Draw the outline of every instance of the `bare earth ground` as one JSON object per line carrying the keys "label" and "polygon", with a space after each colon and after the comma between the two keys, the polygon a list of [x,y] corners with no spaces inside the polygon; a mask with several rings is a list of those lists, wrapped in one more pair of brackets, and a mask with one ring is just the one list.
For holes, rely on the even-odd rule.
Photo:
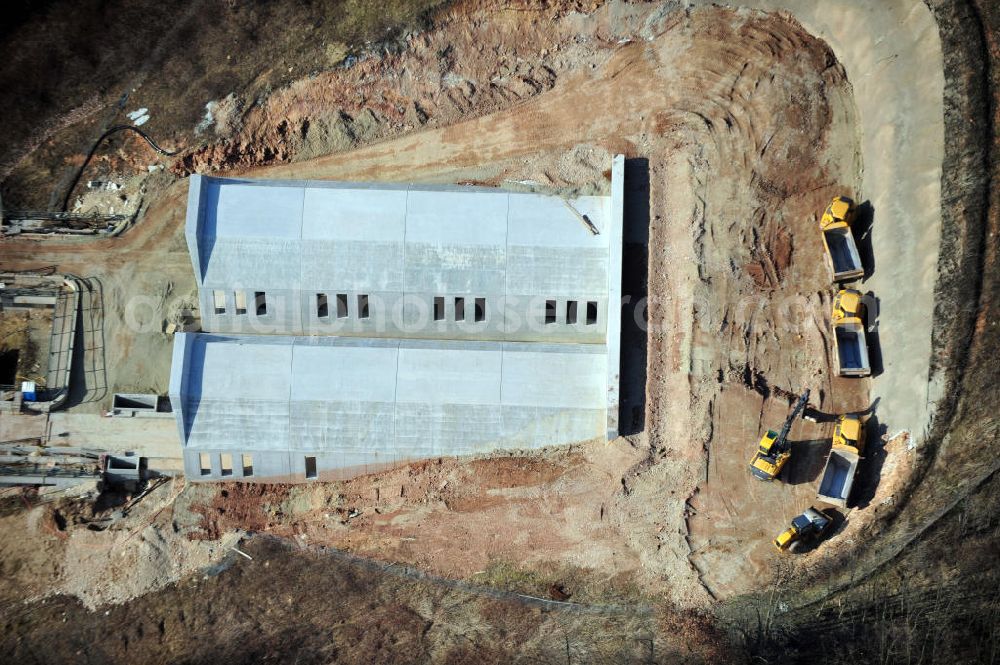
{"label": "bare earth ground", "polygon": [[44,386],[48,362],[52,321],[52,313],[48,310],[28,310],[21,312],[9,312],[0,317],[0,352],[15,350],[19,352],[16,367],[16,378],[15,385],[21,381],[36,381],[39,386]]}
{"label": "bare earth ground", "polygon": [[[137,523],[112,547],[129,560],[146,560],[150,547],[174,562],[97,590],[68,576],[42,591],[75,592],[91,604],[123,599],[177,579],[205,559],[173,553],[193,534],[216,539],[241,528],[295,535],[382,560],[411,564],[434,573],[515,587],[547,580],[579,598],[655,594],[686,608],[751,590],[775,572],[768,541],[813,497],[830,427],[798,424],[791,435],[810,451],[784,484],[751,482],[745,465],[762,430],[781,424],[793,394],[811,387],[814,407],[829,413],[867,408],[867,383],[838,381],[829,377],[829,286],[815,217],[832,195],[856,191],[859,165],[850,88],[830,49],[785,18],[713,8],[667,13],[653,7],[612,4],[592,12],[460,7],[438,16],[435,30],[411,37],[405,50],[299,81],[247,110],[231,99],[234,117],[216,114],[218,139],[174,162],[174,173],[219,169],[262,176],[498,184],[603,190],[612,153],[645,159],[645,169],[630,167],[632,210],[648,207],[649,229],[629,228],[634,261],[648,255],[648,306],[637,311],[649,321],[645,431],[608,445],[596,442],[529,455],[505,454],[479,460],[435,460],[343,483],[293,488],[192,487],[179,491],[205,515],[200,531]],[[158,172],[146,181],[148,209],[121,238],[90,242],[4,243],[0,259],[16,268],[58,262],[61,271],[98,276],[103,286],[107,338],[101,353],[111,391],[165,391],[171,343],[161,327],[192,299],[194,287],[182,233],[186,185]],[[83,549],[67,546],[63,557],[76,570],[87,567]],[[67,542],[105,538],[71,530]],[[802,556],[796,566],[830,554],[828,549]],[[97,411],[107,404],[85,401],[76,411]],[[350,147],[355,149],[307,161],[302,158]],[[24,556],[21,545],[10,544],[8,557]],[[104,553],[95,551],[88,566],[103,561]],[[875,510],[858,510],[857,524]]]}
{"label": "bare earth ground", "polygon": [[[131,205],[149,206],[123,238],[95,243],[5,243],[0,245],[0,266],[31,267],[59,262],[63,270],[98,276],[109,294],[106,350],[110,388],[163,390],[170,342],[160,331],[194,291],[180,230],[185,191],[172,177],[191,170],[596,189],[612,152],[630,157],[626,294],[646,295],[646,256],[649,255],[649,339],[631,329],[632,429],[644,431],[606,447],[603,443],[462,461],[442,458],[337,485],[287,486],[183,486],[180,482],[158,488],[122,518],[93,531],[92,498],[35,505],[37,498],[0,496],[0,653],[12,662],[722,662],[724,640],[697,614],[679,612],[676,605],[711,607],[735,627],[741,655],[771,662],[990,662],[997,652],[996,196],[987,231],[981,231],[987,260],[979,262],[969,194],[993,163],[977,162],[959,144],[996,141],[990,127],[948,136],[942,187],[944,233],[958,234],[941,267],[972,267],[975,277],[934,305],[969,307],[970,334],[933,347],[949,373],[956,357],[947,345],[969,343],[968,371],[951,394],[954,416],[940,416],[935,435],[918,443],[905,434],[874,447],[861,467],[856,508],[820,550],[778,564],[768,557],[767,540],[811,497],[830,426],[797,423],[791,437],[809,453],[793,459],[787,486],[750,484],[744,466],[761,429],[781,422],[791,394],[808,385],[825,413],[867,406],[867,387],[831,380],[821,355],[830,295],[818,261],[814,216],[836,186],[874,198],[914,188],[920,201],[942,179],[921,165],[903,174],[894,140],[914,145],[933,133],[924,121],[895,125],[913,133],[877,132],[882,100],[921,103],[933,97],[932,57],[907,57],[897,38],[918,34],[910,21],[929,7],[943,40],[946,72],[982,95],[989,74],[995,103],[998,11],[989,2],[829,3],[795,10],[808,30],[829,36],[854,85],[825,48],[783,19],[712,9],[588,4],[458,6],[434,16],[435,29],[406,37],[405,46],[377,47],[351,67],[329,69],[340,61],[336,44],[314,75],[284,72],[302,62],[260,59],[274,65],[250,86],[220,84],[215,72],[181,77],[192,82],[173,106],[141,84],[135,104],[153,107],[151,128],[187,151],[177,162],[155,158],[131,140],[114,141],[94,175],[129,179],[153,161],[168,168],[126,186]],[[95,137],[93,118],[123,110],[70,104],[56,119],[64,123],[3,182],[26,200],[46,200],[47,186]],[[48,426],[100,440],[114,424],[94,416],[104,402],[82,402]],[[947,81],[945,121],[975,126],[981,114],[963,106],[961,84]],[[0,419],[0,432],[44,431],[44,419]],[[239,543],[252,560],[226,549],[246,530],[278,534],[280,542],[260,537]],[[892,5],[885,34],[864,23],[876,8]],[[860,190],[855,126],[865,135],[865,178]],[[205,101],[216,100],[214,123],[194,135]],[[890,348],[902,353],[921,339],[903,327]],[[892,263],[879,253],[882,284],[897,284]],[[992,67],[973,46],[982,21]],[[316,545],[335,545],[372,558],[359,562]],[[491,594],[481,584],[553,600]],[[877,85],[887,71],[904,90]],[[926,293],[900,282],[892,295]],[[746,0],[758,7],[784,7],[778,0]]]}

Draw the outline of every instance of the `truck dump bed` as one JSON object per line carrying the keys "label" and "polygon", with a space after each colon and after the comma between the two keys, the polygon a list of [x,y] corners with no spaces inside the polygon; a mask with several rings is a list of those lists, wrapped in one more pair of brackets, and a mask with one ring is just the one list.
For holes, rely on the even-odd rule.
{"label": "truck dump bed", "polygon": [[852,487],[859,458],[857,451],[853,447],[845,446],[835,446],[831,451],[822,476],[817,496],[819,500],[840,507],[845,507]]}
{"label": "truck dump bed", "polygon": [[863,276],[864,270],[857,247],[849,227],[840,227],[823,231],[824,238],[831,263],[835,281],[841,281],[859,278]]}
{"label": "truck dump bed", "polygon": [[855,321],[844,321],[834,325],[837,366],[837,373],[841,376],[868,376],[870,372],[870,366],[864,329],[863,325]]}

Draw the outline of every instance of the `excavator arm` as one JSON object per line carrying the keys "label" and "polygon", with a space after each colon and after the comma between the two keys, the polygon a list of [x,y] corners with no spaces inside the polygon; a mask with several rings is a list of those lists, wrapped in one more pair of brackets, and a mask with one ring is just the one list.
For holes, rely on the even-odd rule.
{"label": "excavator arm", "polygon": [[751,473],[760,480],[769,481],[778,476],[791,454],[787,440],[792,424],[808,402],[810,391],[806,389],[787,418],[780,432],[777,433],[769,429],[762,438],[756,452],[750,462]]}
{"label": "excavator arm", "polygon": [[786,420],[779,434],[772,447],[772,449],[778,452],[784,452],[787,448],[787,438],[795,418],[800,414],[807,404],[810,394],[810,390],[806,389],[797,402],[793,410]]}

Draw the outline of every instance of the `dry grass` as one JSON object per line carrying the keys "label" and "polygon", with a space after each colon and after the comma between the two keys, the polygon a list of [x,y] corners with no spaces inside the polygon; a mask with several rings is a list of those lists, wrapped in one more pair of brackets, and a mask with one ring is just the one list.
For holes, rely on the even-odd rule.
{"label": "dry grass", "polygon": [[[150,0],[84,0],[80,2],[56,1],[20,7],[14,20],[0,31],[0,50],[7,55],[0,63],[0,100],[6,110],[0,133],[0,175],[6,207],[43,208],[60,202],[75,166],[106,127],[128,122],[125,113],[146,106],[152,116],[144,128],[167,147],[188,146],[200,140],[193,132],[209,103],[237,90],[253,100],[306,75],[331,68],[329,46],[342,55],[368,44],[389,41],[407,30],[426,24],[428,12],[444,0],[342,0],[335,2],[244,3],[227,0],[195,0],[182,6]],[[124,136],[111,139],[94,164],[93,172],[129,170],[114,150],[135,137]]]}

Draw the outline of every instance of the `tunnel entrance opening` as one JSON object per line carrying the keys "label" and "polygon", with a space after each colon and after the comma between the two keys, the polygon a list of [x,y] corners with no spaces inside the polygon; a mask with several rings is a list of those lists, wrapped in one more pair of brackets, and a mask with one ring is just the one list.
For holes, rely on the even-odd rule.
{"label": "tunnel entrance opening", "polygon": [[0,386],[12,386],[16,384],[18,362],[20,353],[18,349],[0,351]]}

